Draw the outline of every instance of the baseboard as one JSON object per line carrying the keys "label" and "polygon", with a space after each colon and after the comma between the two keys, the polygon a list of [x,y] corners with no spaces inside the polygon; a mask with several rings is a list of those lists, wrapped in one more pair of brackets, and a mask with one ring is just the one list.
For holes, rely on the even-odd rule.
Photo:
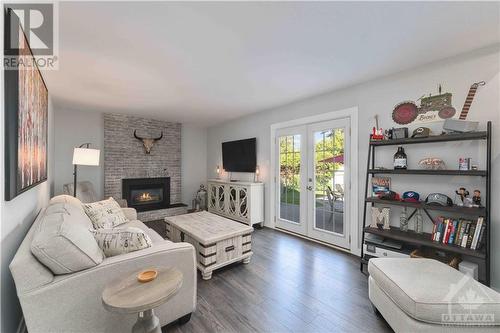
{"label": "baseboard", "polygon": [[316,243],[335,249],[352,255],[352,254],[349,249],[347,249],[324,242],[323,241],[312,238],[296,233],[277,227],[273,229],[284,233],[285,233],[302,238],[309,241]]}
{"label": "baseboard", "polygon": [[24,317],[22,316],[17,329],[16,332],[17,333],[28,333],[27,330],[27,328],[25,322]]}

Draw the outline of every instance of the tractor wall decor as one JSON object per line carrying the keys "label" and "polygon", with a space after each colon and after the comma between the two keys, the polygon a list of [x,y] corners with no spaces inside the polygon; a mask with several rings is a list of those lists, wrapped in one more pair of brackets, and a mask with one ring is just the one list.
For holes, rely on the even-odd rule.
{"label": "tractor wall decor", "polygon": [[456,111],[452,104],[452,93],[447,93],[441,94],[441,85],[439,85],[439,94],[435,95],[429,94],[429,96],[419,98],[420,102],[420,107],[414,101],[405,101],[395,106],[392,115],[393,120],[398,124],[405,125],[410,123],[417,119],[417,116],[432,111],[438,111],[439,118],[446,119],[453,117],[455,115]]}
{"label": "tractor wall decor", "polygon": [[[420,107],[414,101],[405,101],[398,104],[395,107],[392,114],[392,118],[397,124],[404,125],[408,124],[416,120],[419,115],[425,116],[427,112],[437,111],[437,116],[441,119],[446,119],[451,118],[455,115],[456,111],[452,104],[452,93],[441,93],[441,85],[439,85],[438,91],[438,95],[429,94],[429,96],[422,96],[420,99]],[[464,110],[466,115],[474,97],[477,88],[485,84],[486,82],[483,81],[472,84],[469,90],[460,119],[463,118]]]}

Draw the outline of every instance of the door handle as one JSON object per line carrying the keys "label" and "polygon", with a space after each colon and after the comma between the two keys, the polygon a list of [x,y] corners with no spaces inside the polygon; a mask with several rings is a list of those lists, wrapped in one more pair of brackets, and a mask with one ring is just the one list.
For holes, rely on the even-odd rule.
{"label": "door handle", "polygon": [[313,189],[314,188],[310,185],[306,187],[306,189],[312,191]]}

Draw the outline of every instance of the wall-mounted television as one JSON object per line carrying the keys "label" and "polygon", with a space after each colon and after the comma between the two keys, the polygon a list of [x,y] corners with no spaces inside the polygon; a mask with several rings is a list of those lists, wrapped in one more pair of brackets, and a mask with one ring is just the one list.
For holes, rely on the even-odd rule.
{"label": "wall-mounted television", "polygon": [[226,171],[233,172],[255,172],[256,166],[257,165],[256,158],[256,138],[247,139],[227,142],[222,142],[222,151],[223,167]]}

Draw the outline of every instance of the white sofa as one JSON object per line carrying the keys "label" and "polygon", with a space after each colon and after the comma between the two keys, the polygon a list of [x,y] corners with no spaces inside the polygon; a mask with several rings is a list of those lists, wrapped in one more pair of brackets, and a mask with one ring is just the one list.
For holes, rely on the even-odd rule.
{"label": "white sofa", "polygon": [[32,254],[31,247],[32,240],[43,220],[49,215],[51,206],[58,204],[71,209],[69,213],[59,214],[64,219],[71,223],[73,219],[86,222],[87,217],[83,211],[79,199],[64,195],[53,198],[46,209],[40,212],[17,252],[10,265],[27,328],[30,333],[67,332],[129,332],[137,319],[136,315],[117,314],[106,311],[102,305],[101,294],[105,286],[125,276],[149,267],[160,266],[175,267],[183,273],[183,283],[179,292],[166,303],[155,309],[155,313],[159,317],[161,327],[176,320],[187,321],[196,307],[196,282],[197,276],[194,247],[187,243],[173,243],[164,239],[154,231],[138,220],[135,210],[131,208],[122,208],[129,221],[124,226],[132,226],[140,228],[149,235],[153,243],[152,247],[138,251],[107,258],[93,267],[69,274],[55,275]]}

